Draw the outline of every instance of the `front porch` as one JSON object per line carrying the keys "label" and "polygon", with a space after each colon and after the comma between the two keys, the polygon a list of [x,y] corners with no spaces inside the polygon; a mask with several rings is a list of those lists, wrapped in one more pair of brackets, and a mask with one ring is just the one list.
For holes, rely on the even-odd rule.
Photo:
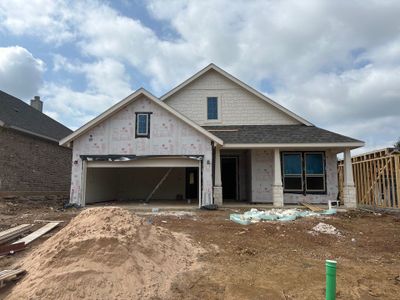
{"label": "front porch", "polygon": [[[289,147],[273,148],[269,147],[229,148],[215,146],[214,151],[213,169],[214,195],[214,203],[224,207],[229,206],[262,204],[277,207],[296,205],[300,202],[306,202],[316,204],[327,205],[329,200],[338,200],[337,154],[343,152],[345,161],[350,161],[350,148],[324,147]],[[344,205],[348,208],[356,207],[355,198],[355,191],[351,166],[345,164],[345,182]]]}

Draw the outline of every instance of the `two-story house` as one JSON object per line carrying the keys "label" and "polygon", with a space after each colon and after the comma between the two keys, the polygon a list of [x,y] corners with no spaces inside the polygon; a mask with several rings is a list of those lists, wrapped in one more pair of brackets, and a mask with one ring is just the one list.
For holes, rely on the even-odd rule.
{"label": "two-story house", "polygon": [[225,201],[244,201],[258,203],[273,203],[275,207],[304,201],[321,204],[336,199],[338,192],[337,165],[337,154],[343,152],[345,162],[343,199],[347,207],[356,207],[355,190],[351,165],[350,150],[365,145],[361,141],[319,128],[260,93],[213,64],[211,64],[160,98],[154,96],[144,89],[139,89],[61,141],[60,145],[73,148],[72,176],[70,201],[83,206],[87,203],[111,200],[137,200],[146,201],[153,199],[164,201],[172,200],[184,203],[198,201],[199,206],[210,204],[222,205]]}

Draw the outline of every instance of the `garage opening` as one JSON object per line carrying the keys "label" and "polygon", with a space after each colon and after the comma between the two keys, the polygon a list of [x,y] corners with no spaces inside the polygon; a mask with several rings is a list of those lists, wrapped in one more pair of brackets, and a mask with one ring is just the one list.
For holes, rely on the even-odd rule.
{"label": "garage opening", "polygon": [[122,168],[98,167],[92,168],[88,167],[86,177],[86,185],[85,200],[86,204],[107,201],[130,201],[140,203],[164,202],[170,204],[199,204],[199,184],[198,167],[126,167]]}

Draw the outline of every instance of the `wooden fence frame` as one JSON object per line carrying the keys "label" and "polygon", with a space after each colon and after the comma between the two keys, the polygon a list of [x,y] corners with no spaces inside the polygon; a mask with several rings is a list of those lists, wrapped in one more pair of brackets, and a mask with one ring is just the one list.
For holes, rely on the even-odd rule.
{"label": "wooden fence frame", "polygon": [[[400,151],[392,148],[379,150],[352,157],[352,166],[354,179],[357,195],[357,204],[363,206],[370,206],[378,208],[400,208]],[[339,199],[342,200],[344,179],[343,170],[343,160],[339,160],[338,165]]]}

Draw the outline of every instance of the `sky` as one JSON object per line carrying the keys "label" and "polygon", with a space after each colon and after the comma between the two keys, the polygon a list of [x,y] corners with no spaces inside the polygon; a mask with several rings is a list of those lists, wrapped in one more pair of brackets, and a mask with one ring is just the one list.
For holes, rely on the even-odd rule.
{"label": "sky", "polygon": [[365,141],[366,145],[360,152],[391,146],[400,136],[400,1],[396,0],[325,0],[279,0],[274,1],[206,0],[199,1],[171,0],[69,1],[47,0],[0,0],[0,89],[28,102],[35,95],[40,95],[44,102],[44,112],[72,129],[76,129],[140,87],[144,87],[157,96],[162,95],[210,63],[215,63],[220,67],[317,126]]}

